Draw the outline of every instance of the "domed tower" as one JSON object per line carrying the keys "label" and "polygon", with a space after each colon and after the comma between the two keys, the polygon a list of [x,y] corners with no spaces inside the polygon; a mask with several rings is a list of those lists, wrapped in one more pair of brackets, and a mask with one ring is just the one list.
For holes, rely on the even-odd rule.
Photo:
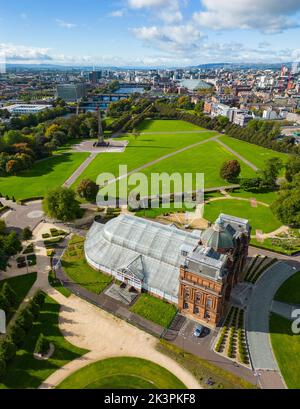
{"label": "domed tower", "polygon": [[234,249],[234,243],[232,235],[227,231],[221,219],[217,219],[214,225],[205,230],[201,237],[201,242],[205,247],[209,247],[213,249],[219,253],[227,253]]}

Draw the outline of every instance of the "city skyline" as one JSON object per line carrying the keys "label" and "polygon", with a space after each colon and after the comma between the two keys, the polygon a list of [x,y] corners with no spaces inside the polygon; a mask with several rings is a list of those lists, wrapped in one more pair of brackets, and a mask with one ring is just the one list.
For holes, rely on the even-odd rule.
{"label": "city skyline", "polygon": [[1,9],[0,16],[0,53],[6,57],[7,63],[14,63],[111,66],[121,67],[126,66],[138,67],[157,66],[185,66],[209,63],[241,63],[278,62],[299,61],[300,49],[297,43],[300,33],[299,17],[300,13],[300,0],[289,0],[283,3],[277,0],[234,0],[230,4],[218,0],[91,0],[88,4],[82,0],[68,1],[46,0],[41,4],[28,0],[12,2],[4,5],[4,1],[0,0]]}

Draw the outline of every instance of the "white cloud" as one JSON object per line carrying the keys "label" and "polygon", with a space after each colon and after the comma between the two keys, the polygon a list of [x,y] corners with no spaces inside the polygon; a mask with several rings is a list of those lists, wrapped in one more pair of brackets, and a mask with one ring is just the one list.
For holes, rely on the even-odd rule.
{"label": "white cloud", "polygon": [[193,17],[195,22],[200,25],[213,29],[257,29],[264,32],[273,33],[280,32],[289,28],[299,27],[299,23],[294,17],[297,12],[300,11],[300,4],[299,0],[232,0],[228,1],[220,0],[201,0],[205,10],[195,13]]}
{"label": "white cloud", "polygon": [[77,27],[77,25],[73,23],[68,22],[60,19],[56,19],[56,21],[57,25],[63,28],[71,29]]}
{"label": "white cloud", "polygon": [[28,17],[29,16],[25,13],[21,13],[20,16],[21,19],[26,20]]}
{"label": "white cloud", "polygon": [[166,51],[171,51],[179,53],[185,52],[197,48],[204,37],[201,32],[197,29],[191,24],[187,24],[185,25],[169,25],[161,27],[156,26],[135,28],[132,30],[135,35],[138,39],[142,40],[148,45],[156,47],[161,50]]}
{"label": "white cloud", "polygon": [[30,47],[21,45],[17,45],[8,43],[0,43],[0,50],[1,54],[5,55],[7,61],[32,61],[36,62],[41,61],[49,61],[53,59],[50,55],[50,49],[48,48]]}
{"label": "white cloud", "polygon": [[167,23],[173,23],[180,22],[183,18],[182,14],[180,10],[180,1],[181,1],[181,4],[184,4],[186,0],[126,0],[128,1],[128,6],[133,9],[141,9],[145,8],[153,11],[156,17],[162,20]]}
{"label": "white cloud", "polygon": [[124,16],[125,12],[125,10],[123,9],[118,9],[120,10],[116,10],[110,13],[109,16],[119,18]]}
{"label": "white cloud", "polygon": [[[167,4],[171,5],[169,4],[173,3],[173,1],[173,0],[128,0],[128,3],[130,7],[139,9],[140,8],[144,8],[157,7],[164,6]],[[174,2],[176,2],[176,0],[174,0]]]}

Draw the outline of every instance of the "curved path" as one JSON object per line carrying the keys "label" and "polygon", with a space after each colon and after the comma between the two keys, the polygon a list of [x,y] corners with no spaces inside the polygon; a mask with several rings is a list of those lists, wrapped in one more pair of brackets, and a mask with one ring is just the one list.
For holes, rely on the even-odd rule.
{"label": "curved path", "polygon": [[[166,368],[178,378],[190,389],[200,389],[201,387],[191,373],[183,368],[175,361],[156,350],[156,346],[159,341],[154,337],[122,320],[111,315],[74,295],[67,298],[49,285],[48,278],[50,266],[43,240],[42,234],[48,232],[53,225],[44,223],[40,223],[33,232],[37,259],[35,269],[38,273],[37,280],[26,297],[26,301],[34,294],[37,289],[41,289],[62,306],[59,318],[59,327],[64,337],[72,344],[90,351],[86,355],[71,362],[56,371],[42,384],[39,388],[53,388],[73,372],[88,364],[105,358],[117,356],[125,356],[138,357],[152,361]],[[10,277],[20,273],[16,268],[3,275],[1,279],[7,278],[8,273]]]}
{"label": "curved path", "polygon": [[[273,383],[273,387],[281,388],[285,388],[284,382],[281,376],[280,371],[273,353],[269,331],[269,317],[272,306],[274,296],[281,285],[290,277],[296,273],[296,268],[282,261],[273,265],[268,269],[264,273],[253,288],[246,314],[245,326],[252,365],[255,370],[260,372],[261,378],[261,382],[268,386]],[[267,376],[269,372],[270,377]]]}
{"label": "curved path", "polygon": [[201,387],[192,375],[173,360],[156,350],[157,339],[120,319],[116,318],[73,295],[67,299],[51,288],[47,288],[47,293],[58,302],[62,305],[60,316],[60,329],[65,338],[71,343],[79,347],[87,349],[91,352],[71,362],[59,369],[43,382],[39,389],[45,389],[54,388],[66,378],[74,372],[93,362],[112,357],[130,356],[142,358],[153,362],[167,369],[183,382],[190,389],[198,389]]}

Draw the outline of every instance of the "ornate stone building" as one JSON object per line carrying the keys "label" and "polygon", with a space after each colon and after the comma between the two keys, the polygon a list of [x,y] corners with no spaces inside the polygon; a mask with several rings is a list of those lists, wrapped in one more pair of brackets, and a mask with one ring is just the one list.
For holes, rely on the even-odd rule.
{"label": "ornate stone building", "polygon": [[234,286],[239,280],[246,261],[251,230],[247,220],[221,214],[215,224],[203,232],[196,230],[192,232],[185,230],[181,230],[172,225],[166,225],[129,215],[122,215],[110,221],[104,225],[95,221],[88,234],[85,244],[85,255],[88,263],[95,269],[113,276],[118,280],[140,291],[144,291],[178,306],[181,313],[210,326],[215,326],[224,315],[231,291]]}
{"label": "ornate stone building", "polygon": [[180,268],[178,304],[180,312],[206,325],[215,327],[218,324],[224,315],[226,310],[232,289],[240,279],[247,257],[251,229],[247,220],[239,219],[234,217],[221,214],[216,223],[202,234],[199,245],[193,250],[186,248],[186,258],[184,263]]}

